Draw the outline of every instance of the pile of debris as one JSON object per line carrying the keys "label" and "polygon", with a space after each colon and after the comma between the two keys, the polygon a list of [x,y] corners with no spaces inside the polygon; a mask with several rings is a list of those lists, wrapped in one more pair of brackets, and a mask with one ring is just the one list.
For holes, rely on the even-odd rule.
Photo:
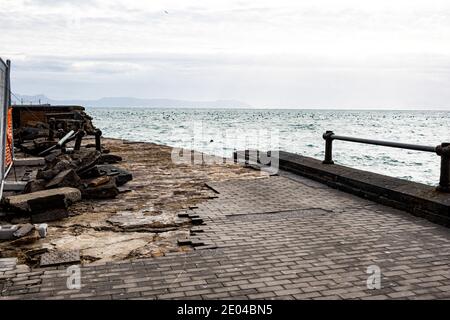
{"label": "pile of debris", "polygon": [[40,105],[13,105],[13,125],[15,138],[23,140],[31,140],[42,137],[47,137],[50,130],[56,131],[61,130],[67,133],[71,130],[75,131],[82,128],[90,135],[94,134],[95,128],[92,122],[92,117],[87,114],[84,107],[80,106],[62,106]]}
{"label": "pile of debris", "polygon": [[60,139],[70,132],[78,132],[80,129],[88,135],[95,135],[98,131],[92,123],[92,118],[85,112],[83,107],[79,106],[14,106],[13,112],[14,141],[16,146],[28,154],[34,155],[38,155],[47,149],[53,147],[56,143],[55,138]]}
{"label": "pile of debris", "polygon": [[[93,127],[90,117],[83,111],[73,110],[69,113],[62,109],[59,113],[52,109],[50,113],[45,113],[45,122],[30,120],[26,121],[24,126],[15,127],[14,134],[15,147],[26,154],[40,157],[45,161],[45,165],[32,174],[28,173],[27,182],[21,194],[8,195],[2,199],[2,206],[4,210],[30,218],[31,223],[40,223],[69,217],[68,208],[72,203],[85,199],[104,199],[115,198],[121,191],[120,187],[132,179],[132,175],[125,170],[112,165],[121,161],[122,157],[111,154],[101,144],[101,131]],[[82,145],[82,139],[88,135],[95,135],[95,143]],[[14,119],[21,125],[23,120]],[[26,113],[22,112],[18,114],[23,117]],[[71,119],[65,119],[68,115]]]}

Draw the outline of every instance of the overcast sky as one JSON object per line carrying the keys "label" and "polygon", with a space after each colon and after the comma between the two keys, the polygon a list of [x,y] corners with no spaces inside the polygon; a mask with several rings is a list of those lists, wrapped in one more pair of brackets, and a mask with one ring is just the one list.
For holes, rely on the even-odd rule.
{"label": "overcast sky", "polygon": [[309,1],[265,0],[202,0],[126,1],[96,0],[0,0],[0,55],[13,61],[13,91],[23,94],[44,94],[55,99],[93,99],[108,96],[130,96],[146,98],[166,98],[200,100],[231,99],[241,100],[254,106],[312,108],[317,107],[364,108],[450,108],[450,0]]}

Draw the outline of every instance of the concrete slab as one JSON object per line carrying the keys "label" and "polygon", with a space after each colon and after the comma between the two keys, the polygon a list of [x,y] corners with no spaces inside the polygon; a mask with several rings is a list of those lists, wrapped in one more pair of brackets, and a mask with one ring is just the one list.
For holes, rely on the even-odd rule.
{"label": "concrete slab", "polygon": [[27,183],[27,181],[5,181],[4,186],[4,191],[22,191],[24,190]]}
{"label": "concrete slab", "polygon": [[41,199],[43,200],[47,198],[53,197],[57,195],[63,195],[66,201],[73,203],[81,200],[81,193],[78,189],[67,187],[59,188],[39,191],[31,193],[11,196],[6,197],[5,200],[6,205],[13,210],[22,211],[30,211],[30,207],[28,201],[32,200]]}
{"label": "concrete slab", "polygon": [[71,251],[54,251],[45,253],[41,256],[40,265],[42,267],[72,263],[79,263],[80,261],[80,256],[79,251],[75,250]]}
{"label": "concrete slab", "polygon": [[17,166],[38,166],[45,165],[45,159],[42,157],[30,157],[28,158],[22,158],[14,159],[14,165]]}

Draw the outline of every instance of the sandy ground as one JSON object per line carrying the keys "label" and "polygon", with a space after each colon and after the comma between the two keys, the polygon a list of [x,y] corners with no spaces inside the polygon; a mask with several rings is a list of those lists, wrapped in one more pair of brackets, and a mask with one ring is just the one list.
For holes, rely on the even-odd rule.
{"label": "sandy ground", "polygon": [[[70,207],[71,218],[49,223],[48,237],[27,245],[13,246],[7,241],[0,242],[0,257],[17,256],[21,263],[35,264],[37,260],[31,261],[25,253],[30,250],[45,248],[52,250],[79,250],[83,263],[114,261],[142,257],[161,256],[167,252],[191,250],[191,248],[177,245],[177,238],[185,238],[189,233],[190,223],[188,219],[177,217],[179,213],[215,196],[214,192],[204,185],[209,181],[220,181],[232,179],[252,179],[262,177],[261,172],[229,162],[223,164],[219,158],[208,157],[208,164],[177,164],[172,161],[170,147],[148,143],[129,142],[113,139],[103,139],[103,144],[114,154],[122,156],[123,161],[117,165],[133,173],[133,180],[123,186],[129,190],[118,195],[116,199],[104,200],[84,200]],[[88,139],[85,143],[92,143]]]}

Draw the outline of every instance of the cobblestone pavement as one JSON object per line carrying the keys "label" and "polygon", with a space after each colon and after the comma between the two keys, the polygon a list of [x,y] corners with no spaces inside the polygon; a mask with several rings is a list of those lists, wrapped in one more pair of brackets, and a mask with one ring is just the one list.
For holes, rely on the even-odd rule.
{"label": "cobblestone pavement", "polygon": [[[47,298],[52,299],[230,299],[450,299],[450,233],[448,229],[403,212],[370,202],[293,175],[283,173],[269,178],[212,183],[208,186],[217,192],[217,198],[202,203],[188,212],[191,217],[203,219],[203,224],[193,226],[191,240],[194,245],[206,244],[189,253],[170,253],[163,257],[85,266],[81,268],[81,290],[68,290],[66,268],[46,268],[30,270],[21,264],[14,269],[0,269],[0,283],[1,299]],[[381,289],[367,289],[368,266],[377,265],[381,272]]]}

